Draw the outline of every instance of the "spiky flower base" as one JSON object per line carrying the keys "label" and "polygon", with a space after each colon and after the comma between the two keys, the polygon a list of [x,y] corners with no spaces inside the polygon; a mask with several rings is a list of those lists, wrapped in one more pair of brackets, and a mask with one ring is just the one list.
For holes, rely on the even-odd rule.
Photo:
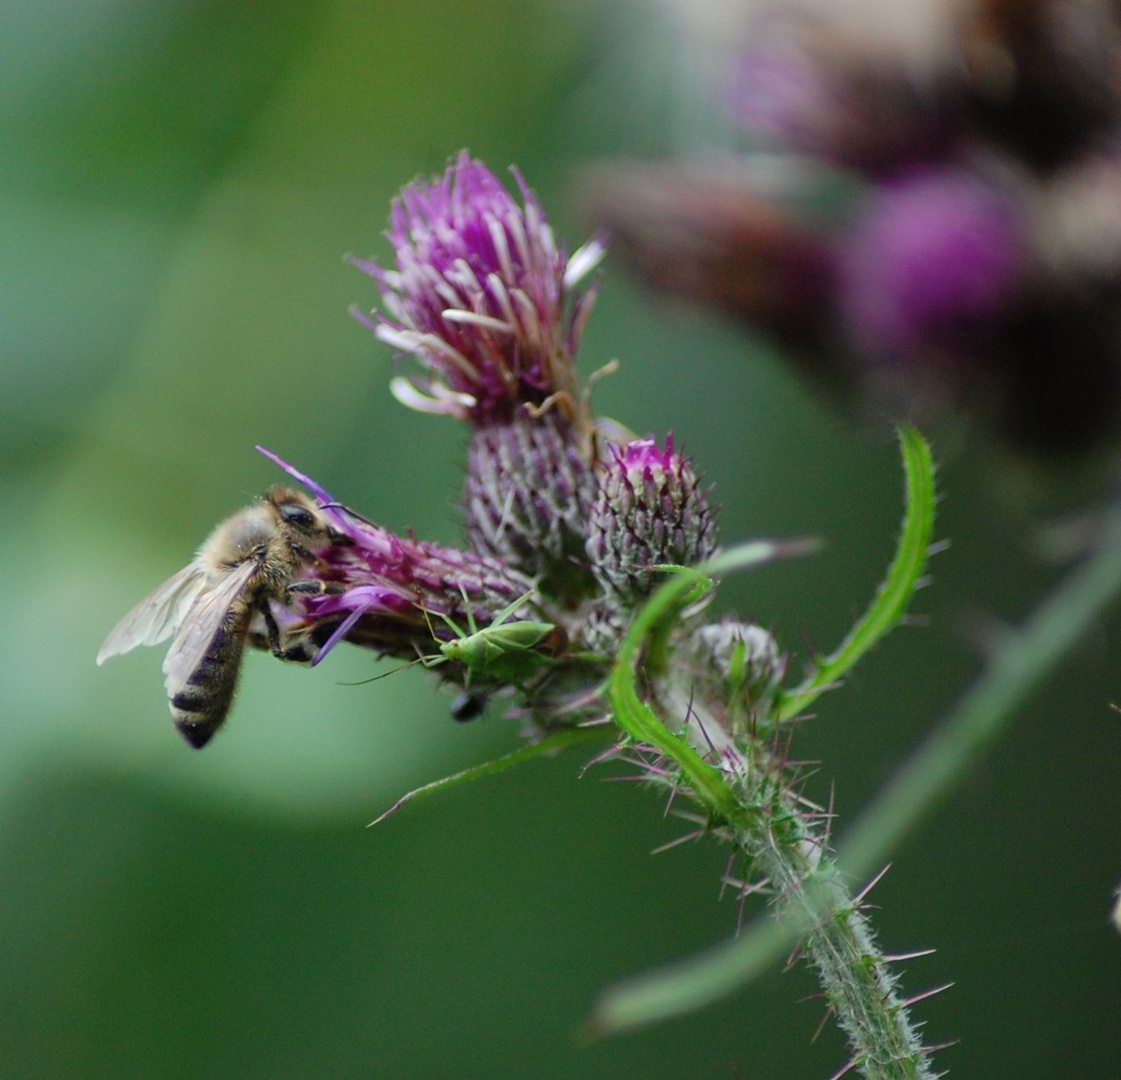
{"label": "spiky flower base", "polygon": [[557,408],[538,413],[522,408],[509,423],[496,423],[474,430],[469,446],[464,496],[466,527],[473,550],[504,562],[530,577],[542,579],[544,589],[569,604],[588,594],[594,586],[584,553],[585,531],[594,489],[592,470],[582,454],[572,427]]}
{"label": "spiky flower base", "polygon": [[662,450],[654,439],[638,439],[622,447],[610,446],[608,460],[603,464],[598,493],[588,527],[587,551],[591,563],[606,589],[630,609],[640,598],[649,595],[658,579],[652,568],[662,565],[696,565],[712,555],[716,547],[715,516],[690,462],[675,450],[672,435]]}

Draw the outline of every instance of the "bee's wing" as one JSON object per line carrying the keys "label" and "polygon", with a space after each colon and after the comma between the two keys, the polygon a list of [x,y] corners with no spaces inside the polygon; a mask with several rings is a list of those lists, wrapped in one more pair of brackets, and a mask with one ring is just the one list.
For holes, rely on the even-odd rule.
{"label": "bee's wing", "polygon": [[163,663],[165,683],[169,698],[174,698],[184,687],[205,659],[231,608],[240,596],[259,567],[257,560],[250,558],[237,565],[213,588],[203,591],[186,614]]}
{"label": "bee's wing", "polygon": [[204,568],[194,561],[162,584],[137,604],[108,635],[96,658],[98,666],[112,656],[125,653],[138,646],[157,644],[174,634],[182,624],[187,613],[207,586],[207,576]]}

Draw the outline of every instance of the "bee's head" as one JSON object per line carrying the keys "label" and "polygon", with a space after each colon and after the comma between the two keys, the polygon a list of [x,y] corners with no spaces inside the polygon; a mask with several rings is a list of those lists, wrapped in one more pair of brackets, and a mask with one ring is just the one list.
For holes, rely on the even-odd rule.
{"label": "bee's head", "polygon": [[352,542],[326,521],[318,506],[307,496],[293,489],[282,487],[274,487],[263,498],[264,504],[272,510],[280,524],[294,531],[316,546],[324,546],[328,544],[348,544]]}

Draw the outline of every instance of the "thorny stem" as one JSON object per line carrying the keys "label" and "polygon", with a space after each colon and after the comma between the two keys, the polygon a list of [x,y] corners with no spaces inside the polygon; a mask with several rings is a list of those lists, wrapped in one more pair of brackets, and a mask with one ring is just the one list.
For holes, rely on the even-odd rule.
{"label": "thorny stem", "polygon": [[[780,553],[774,545],[761,542],[731,551],[699,569],[680,568],[636,616],[618,652],[607,690],[618,722],[643,751],[662,758],[648,769],[649,779],[691,797],[706,810],[711,824],[730,838],[754,875],[769,884],[781,923],[794,929],[817,972],[828,1003],[852,1050],[849,1066],[870,1080],[930,1080],[929,1048],[924,1048],[859,904],[850,894],[834,858],[828,852],[828,818],[798,795],[798,775],[785,758],[784,727],[791,705],[745,717],[741,701],[681,666],[663,662],[670,634],[686,608],[713,585],[706,573],[757,563]],[[792,696],[805,702],[821,692],[819,680],[838,676],[902,617],[925,564],[933,516],[933,466],[925,442],[908,428],[900,431],[908,482],[908,510],[898,552],[879,595],[838,651],[821,665],[820,673]],[[643,663],[642,700],[638,680],[640,659]]]}
{"label": "thorny stem", "polygon": [[[1018,627],[1008,631],[981,676],[918,752],[907,762],[845,836],[836,856],[846,874],[859,880],[887,857],[900,838],[939,803],[1013,720],[1020,705],[1121,592],[1121,514],[1113,513],[1106,520],[1100,545],[1084,563],[1074,568],[1042,605]],[[816,894],[809,881],[806,891],[818,905],[806,913],[806,922],[800,922],[788,902],[781,922],[760,922],[743,937],[657,972],[634,979],[607,993],[596,1008],[594,1023],[598,1030],[617,1031],[677,1015],[703,1006],[743,985],[775,962],[813,921],[813,911],[829,911],[829,896]],[[828,855],[813,877],[824,877]]]}
{"label": "thorny stem", "polygon": [[869,1080],[928,1080],[934,1076],[925,1050],[883,955],[876,946],[871,927],[845,885],[836,862],[826,848],[828,821],[810,813],[790,783],[785,761],[754,742],[749,755],[733,744],[727,724],[693,700],[684,703],[682,686],[668,688],[666,715],[688,715],[684,735],[697,751],[717,757],[740,810],[731,829],[735,848],[745,857],[755,876],[769,882],[780,921],[790,920],[806,928],[802,945],[817,973],[835,1020],[848,1037],[854,1067]]}

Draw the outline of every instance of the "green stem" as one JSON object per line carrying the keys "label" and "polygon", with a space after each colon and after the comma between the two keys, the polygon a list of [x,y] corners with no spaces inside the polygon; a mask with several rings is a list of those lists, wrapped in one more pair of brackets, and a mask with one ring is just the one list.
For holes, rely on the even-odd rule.
{"label": "green stem", "polygon": [[[985,671],[941,725],[858,820],[839,850],[838,861],[846,872],[861,880],[888,857],[895,844],[962,779],[969,764],[983,753],[1010,722],[1018,706],[1040,684],[1085,631],[1121,593],[1121,511],[1109,517],[1099,549],[1069,575],[1020,628],[1009,632]],[[623,1030],[696,1010],[730,993],[766,971],[806,933],[807,921],[796,917],[777,925],[771,918],[761,919],[743,936],[698,955],[618,985],[603,996],[595,1011],[596,1027],[606,1032]]]}
{"label": "green stem", "polygon": [[838,853],[847,872],[861,878],[875,868],[915,823],[945,797],[963,776],[970,762],[981,756],[1006,727],[1018,708],[1121,591],[1121,512],[1114,512],[1107,521],[1099,548],[1054,591],[1019,628],[1008,629],[989,659],[988,667],[926,742],[893,777],[848,833]]}
{"label": "green stem", "polygon": [[[708,750],[719,759],[724,778],[742,809],[731,830],[734,845],[744,857],[752,875],[768,883],[782,922],[799,926],[806,954],[815,968],[836,1021],[848,1037],[854,1065],[867,1080],[929,1080],[933,1073],[887,962],[877,949],[867,918],[848,892],[843,875],[826,851],[821,820],[806,814],[782,762],[774,758],[765,740],[738,741],[731,734],[720,702],[697,692],[692,676],[671,672],[655,683],[655,707],[663,716],[687,717],[681,733],[697,749]],[[601,1028],[615,1026],[620,1018],[598,1011],[592,1025]],[[660,772],[651,780],[667,783]],[[683,786],[679,780],[670,780],[675,789]]]}
{"label": "green stem", "polygon": [[867,918],[850,896],[834,860],[824,855],[817,865],[801,865],[795,854],[775,848],[760,854],[757,863],[779,895],[780,916],[810,928],[802,939],[836,1021],[848,1038],[854,1066],[867,1080],[931,1080],[934,1074],[917,1029],[897,989],[897,980],[877,947]]}

